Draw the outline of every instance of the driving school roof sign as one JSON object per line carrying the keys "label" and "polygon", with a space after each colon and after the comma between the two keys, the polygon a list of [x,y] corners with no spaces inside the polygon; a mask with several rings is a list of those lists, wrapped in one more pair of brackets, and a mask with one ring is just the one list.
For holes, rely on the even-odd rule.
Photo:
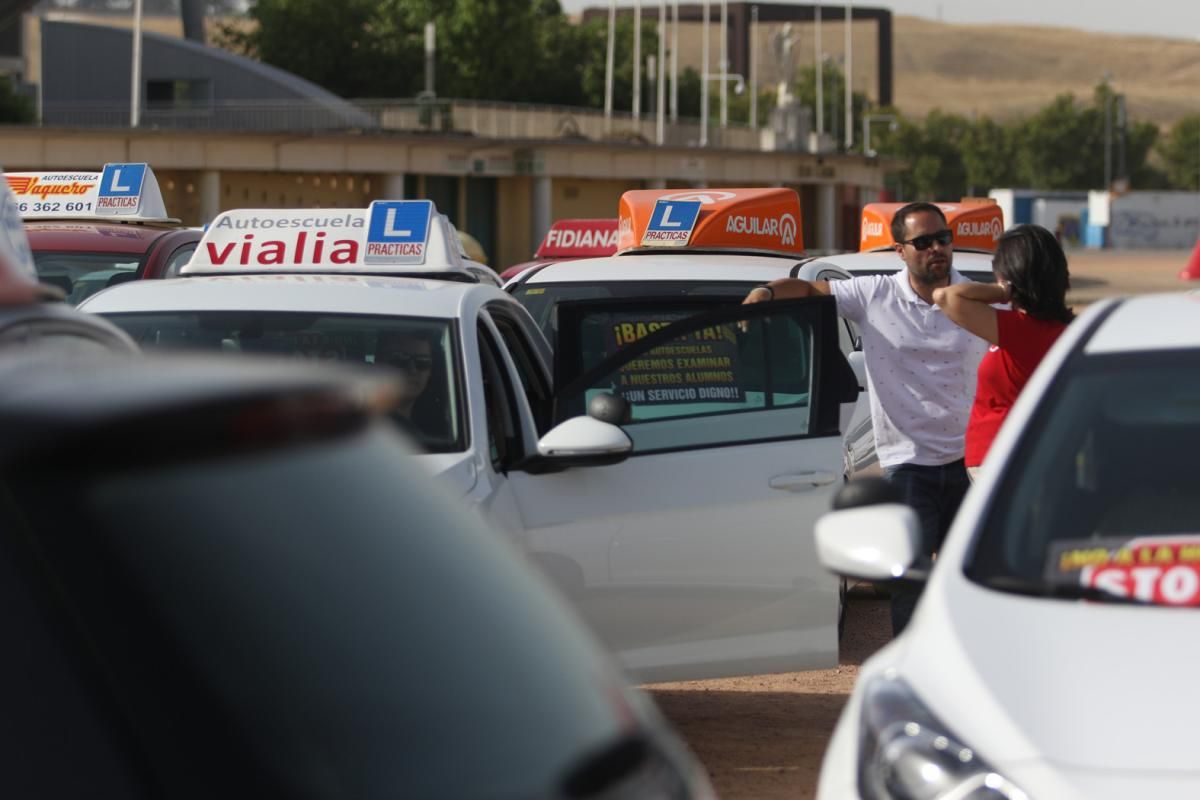
{"label": "driving school roof sign", "polygon": [[[954,247],[958,249],[969,249],[993,252],[1004,229],[1003,213],[999,205],[992,202],[968,202],[964,203],[934,203],[945,215],[948,226],[954,235]],[[874,203],[863,206],[860,235],[860,252],[891,250],[894,243],[891,231],[891,223],[896,213],[907,204],[901,203]]]}
{"label": "driving school roof sign", "polygon": [[560,259],[602,257],[611,255],[616,252],[618,241],[618,221],[614,219],[565,219],[554,222],[535,254],[534,259]]}
{"label": "driving school roof sign", "polygon": [[796,254],[803,252],[799,198],[794,190],[779,188],[763,189],[707,189],[686,191],[638,190],[624,193],[620,200],[618,251],[665,247],[683,247],[700,250],[733,250]]}
{"label": "driving school roof sign", "polygon": [[103,219],[108,221],[179,222],[168,217],[158,183],[151,168],[146,163],[109,163],[99,172],[26,172],[6,173],[5,177],[15,197],[20,215],[26,219]]}
{"label": "driving school roof sign", "polygon": [[443,215],[438,214],[430,200],[375,202],[367,209],[242,209],[223,212],[210,224],[190,262],[181,269],[181,274],[292,273],[301,272],[324,273],[371,274],[457,271],[463,269],[459,248]]}

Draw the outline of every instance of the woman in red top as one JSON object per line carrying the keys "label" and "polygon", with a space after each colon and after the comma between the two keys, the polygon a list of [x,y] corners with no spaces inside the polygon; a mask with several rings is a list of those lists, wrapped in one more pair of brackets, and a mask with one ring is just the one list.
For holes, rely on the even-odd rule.
{"label": "woman in red top", "polygon": [[[1066,257],[1053,233],[1037,225],[1018,225],[1005,232],[999,239],[993,261],[996,284],[967,282],[936,289],[933,300],[953,322],[991,343],[991,347],[979,365],[976,394],[966,430],[965,463],[973,478],[1008,412],[1041,359],[1074,316],[1064,301],[1070,281]],[[993,304],[1010,303],[1011,310],[993,309]]]}

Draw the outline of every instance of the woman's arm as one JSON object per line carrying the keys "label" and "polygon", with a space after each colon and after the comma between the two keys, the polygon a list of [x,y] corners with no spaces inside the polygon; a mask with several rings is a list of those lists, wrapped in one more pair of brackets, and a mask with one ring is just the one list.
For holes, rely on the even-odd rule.
{"label": "woman's arm", "polygon": [[994,345],[998,344],[998,327],[996,311],[991,304],[1011,302],[1011,288],[1007,282],[987,283],[970,281],[934,289],[933,300],[954,323]]}

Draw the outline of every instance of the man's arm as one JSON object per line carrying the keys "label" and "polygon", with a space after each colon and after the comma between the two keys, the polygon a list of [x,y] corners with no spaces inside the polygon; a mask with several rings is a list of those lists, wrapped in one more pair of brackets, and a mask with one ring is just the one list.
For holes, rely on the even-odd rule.
{"label": "man's arm", "polygon": [[933,293],[933,300],[954,323],[994,345],[999,343],[997,316],[992,304],[1007,303],[1011,301],[1011,288],[1008,283],[988,283],[969,281],[935,289]]}
{"label": "man's arm", "polygon": [[829,282],[824,280],[810,281],[793,278],[783,278],[774,280],[752,289],[743,301],[743,304],[750,304],[772,300],[785,299],[794,299],[815,296],[825,296],[830,294]]}

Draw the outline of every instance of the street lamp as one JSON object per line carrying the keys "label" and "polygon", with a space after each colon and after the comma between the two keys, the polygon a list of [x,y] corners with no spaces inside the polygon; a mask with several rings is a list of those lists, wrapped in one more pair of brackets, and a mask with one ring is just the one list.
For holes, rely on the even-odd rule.
{"label": "street lamp", "polygon": [[889,130],[893,132],[897,130],[899,126],[896,116],[891,114],[877,114],[875,115],[864,115],[862,120],[863,134],[863,154],[868,157],[873,157],[877,155],[876,151],[870,147],[870,125],[875,122],[889,122]]}

